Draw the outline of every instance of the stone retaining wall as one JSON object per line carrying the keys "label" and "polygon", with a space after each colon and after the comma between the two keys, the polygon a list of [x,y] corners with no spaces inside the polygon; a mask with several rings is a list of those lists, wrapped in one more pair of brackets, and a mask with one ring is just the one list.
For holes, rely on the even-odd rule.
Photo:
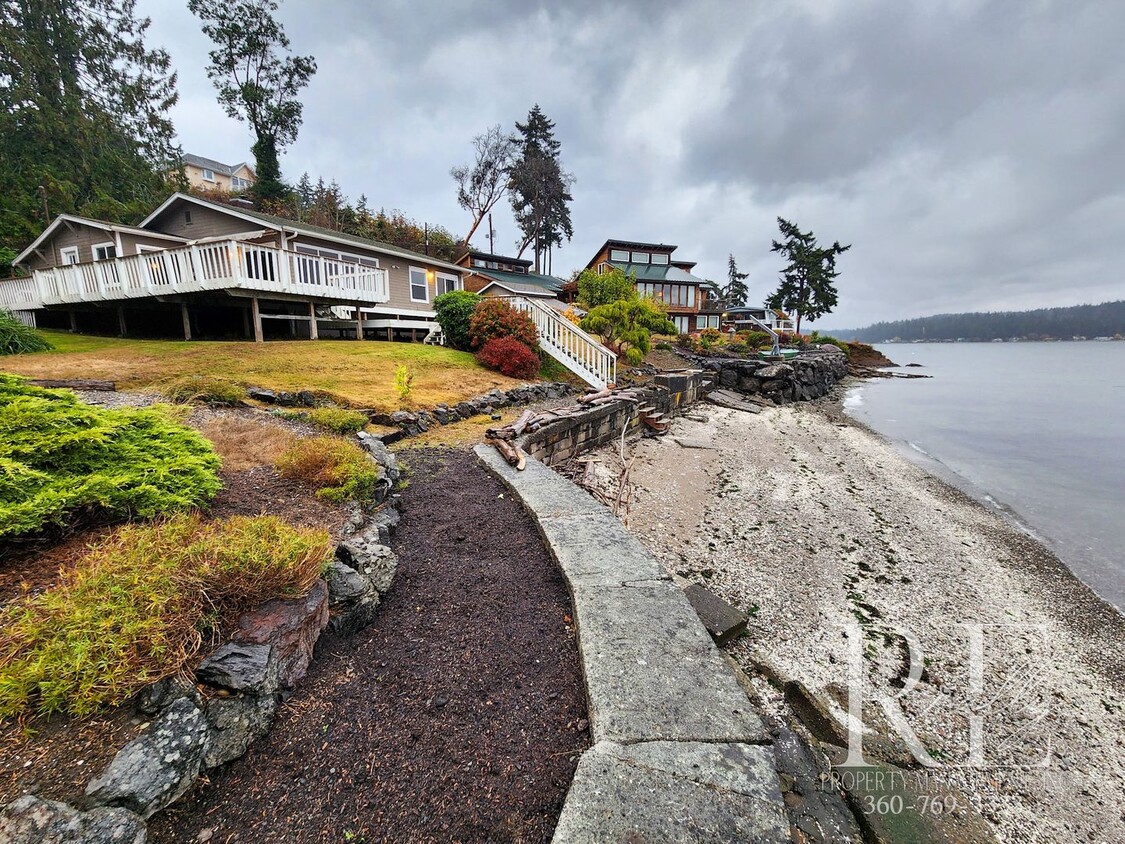
{"label": "stone retaining wall", "polygon": [[[582,413],[553,422],[526,436],[520,442],[521,448],[529,455],[549,466],[561,463],[571,458],[620,438],[623,428],[627,436],[637,433],[642,424],[639,414],[639,403],[622,399],[590,407]],[[690,371],[681,373],[665,373],[654,377],[652,386],[641,392],[644,401],[669,417],[701,398],[705,379],[700,372]]]}
{"label": "stone retaining wall", "polygon": [[715,374],[718,387],[748,394],[761,395],[779,404],[816,399],[826,395],[834,385],[848,375],[847,358],[836,346],[825,346],[818,350],[803,352],[786,362],[774,363],[759,360],[694,358],[704,370]]}

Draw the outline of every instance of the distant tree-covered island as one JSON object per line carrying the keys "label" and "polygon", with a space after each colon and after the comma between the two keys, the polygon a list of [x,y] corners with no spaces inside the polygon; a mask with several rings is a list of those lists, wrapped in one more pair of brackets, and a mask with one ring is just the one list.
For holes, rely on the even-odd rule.
{"label": "distant tree-covered island", "polygon": [[1093,304],[1022,311],[943,314],[906,320],[874,323],[866,328],[831,332],[838,337],[870,343],[932,341],[959,341],[981,342],[1019,340],[1029,341],[1066,340],[1125,339],[1125,300]]}

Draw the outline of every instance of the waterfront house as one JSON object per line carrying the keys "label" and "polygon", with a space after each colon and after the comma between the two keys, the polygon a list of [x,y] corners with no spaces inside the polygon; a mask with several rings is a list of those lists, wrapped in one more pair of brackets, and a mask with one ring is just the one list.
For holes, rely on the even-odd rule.
{"label": "waterfront house", "polygon": [[602,273],[616,268],[635,278],[638,293],[661,302],[667,307],[669,319],[676,325],[677,332],[681,334],[693,333],[708,327],[719,328],[721,307],[711,292],[710,282],[691,273],[697,263],[677,258],[673,254],[678,248],[674,245],[610,239],[606,241],[585,267]]}
{"label": "waterfront house", "polygon": [[793,333],[795,329],[795,323],[790,316],[781,310],[764,307],[743,306],[726,309],[722,323],[723,330],[728,330],[732,328],[736,331],[760,331],[767,329],[776,333]]}

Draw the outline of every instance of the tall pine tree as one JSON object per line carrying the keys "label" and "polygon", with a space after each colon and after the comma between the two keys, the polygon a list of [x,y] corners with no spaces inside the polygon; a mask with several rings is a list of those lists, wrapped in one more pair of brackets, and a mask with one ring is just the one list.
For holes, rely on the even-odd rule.
{"label": "tall pine tree", "polygon": [[796,330],[799,334],[803,316],[815,320],[831,312],[838,301],[835,280],[839,274],[836,268],[836,257],[851,248],[850,244],[842,246],[837,240],[829,247],[820,247],[812,231],[802,232],[795,224],[779,217],[778,224],[784,241],[773,241],[771,251],[779,253],[788,258],[788,264],[781,271],[781,280],[778,288],[767,300],[767,307],[783,309],[796,314]]}
{"label": "tall pine tree", "polygon": [[555,246],[561,246],[564,238],[568,241],[574,236],[569,206],[573,198],[569,190],[575,178],[562,170],[559,158],[561,145],[554,135],[554,122],[547,118],[537,104],[529,111],[527,123],[516,123],[518,152],[509,172],[509,191],[514,215],[521,234],[518,255],[522,255],[529,245],[533,247],[536,273],[543,271],[543,258],[549,255]]}
{"label": "tall pine tree", "polygon": [[167,52],[145,46],[149,19],[136,17],[135,0],[13,0],[4,3],[0,21],[0,247],[20,249],[46,226],[48,214],[73,213],[116,221],[132,220],[151,208],[165,193],[167,172],[179,165],[179,152],[173,144],[174,129],[166,112],[177,101],[176,81]]}
{"label": "tall pine tree", "polygon": [[728,263],[728,280],[722,291],[722,299],[724,307],[729,308],[745,306],[748,295],[748,289],[745,282],[749,274],[739,271],[733,254],[729,254]]}

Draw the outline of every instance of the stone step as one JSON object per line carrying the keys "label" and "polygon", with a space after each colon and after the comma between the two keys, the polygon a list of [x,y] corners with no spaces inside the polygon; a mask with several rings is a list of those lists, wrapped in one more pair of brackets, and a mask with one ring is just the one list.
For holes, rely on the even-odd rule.
{"label": "stone step", "polygon": [[698,584],[691,584],[683,592],[715,642],[721,646],[733,640],[746,631],[748,618],[745,614],[721,598]]}

